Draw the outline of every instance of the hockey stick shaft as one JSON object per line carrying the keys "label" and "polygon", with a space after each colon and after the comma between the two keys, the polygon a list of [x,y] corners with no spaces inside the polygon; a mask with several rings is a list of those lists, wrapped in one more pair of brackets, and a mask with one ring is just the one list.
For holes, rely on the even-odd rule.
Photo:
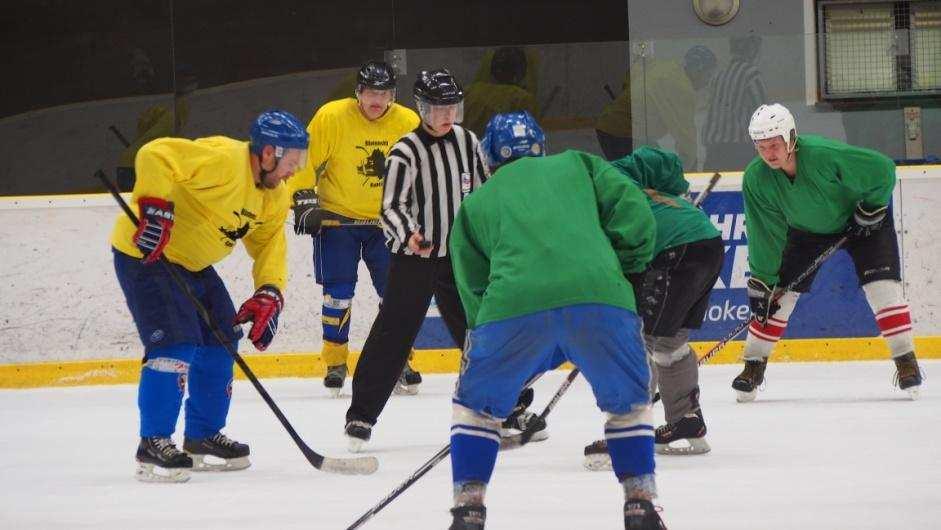
{"label": "hockey stick shaft", "polygon": [[[450,454],[452,444],[448,443],[409,477],[378,503],[350,525],[346,530],[354,530],[361,527],[362,525],[385,507]],[[568,389],[579,373],[579,368],[574,368],[568,375],[565,380],[538,417],[544,421],[563,395]],[[520,438],[519,446],[525,445],[535,432],[535,426],[541,422],[534,422],[523,432]],[[535,378],[531,381],[535,382]]]}
{"label": "hockey stick shaft", "polygon": [[[337,464],[335,459],[331,459],[330,465],[325,466],[325,457],[312,449],[306,444],[257,378],[244,359],[231,345],[231,340],[225,337],[212,317],[171,263],[161,256],[159,263],[170,276],[174,282],[184,293],[212,332],[214,337],[226,350],[240,368],[287,431],[295,443],[307,459],[315,468],[327,471],[342,472],[342,464]],[[109,190],[119,205],[135,226],[139,224],[138,218],[120,194],[118,189],[102,171],[98,170],[95,175],[100,179]],[[370,466],[364,461],[364,470]]]}
{"label": "hockey stick shaft", "polygon": [[108,127],[122,144],[125,147],[129,147],[130,145],[129,141],[126,138],[117,128],[114,124]]}
{"label": "hockey stick shaft", "polygon": [[692,204],[694,207],[699,207],[709,195],[717,184],[721,177],[720,173],[716,172],[711,178],[705,189],[697,195]]}
{"label": "hockey stick shaft", "polygon": [[[794,280],[789,283],[784,289],[778,290],[776,289],[773,295],[773,301],[779,300],[785,293],[794,289],[809,276],[815,271],[830,257],[849,240],[847,236],[843,236],[835,243],[829,247],[822,253]],[[707,352],[704,356],[698,359],[698,365],[702,365],[706,363],[723,349],[725,345],[734,339],[746,329],[747,329],[754,319],[752,315],[750,318],[740,323],[730,332]],[[656,403],[661,397],[658,391],[651,402]]]}

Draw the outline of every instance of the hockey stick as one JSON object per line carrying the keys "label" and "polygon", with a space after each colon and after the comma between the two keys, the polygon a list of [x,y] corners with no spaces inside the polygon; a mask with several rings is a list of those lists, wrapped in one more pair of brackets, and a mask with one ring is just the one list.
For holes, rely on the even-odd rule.
{"label": "hockey stick", "polygon": [[[378,461],[375,457],[335,458],[326,457],[311,449],[302,439],[241,356],[231,345],[229,340],[222,333],[205,307],[196,297],[175,268],[162,256],[159,263],[191,302],[214,336],[235,361],[289,434],[311,465],[322,471],[343,474],[372,474],[378,469]],[[100,168],[95,174],[109,190],[124,212],[135,225],[139,224],[138,218],[121,196],[117,188]]]}
{"label": "hockey stick", "polygon": [[[450,454],[451,444],[449,443],[421,466],[417,470],[376,505],[361,516],[345,530],[354,530],[360,527],[417,481],[435,466]],[[568,389],[579,373],[579,368],[574,368],[568,375],[553,397],[539,415],[539,419],[544,420],[555,406],[561,397]],[[519,436],[518,444],[513,447],[519,447],[526,444],[535,432],[534,427],[541,422],[535,420],[523,433],[513,436]]]}
{"label": "hockey stick", "polygon": [[122,143],[125,148],[130,146],[129,142],[123,134],[119,131],[115,125],[111,125],[107,128],[114,133],[118,140]]}
{"label": "hockey stick", "polygon": [[699,207],[704,201],[708,196],[721,178],[721,173],[716,172],[711,178],[707,186],[703,191],[699,193],[692,203],[693,207]]}
{"label": "hockey stick", "polygon": [[[816,270],[819,266],[836,252],[844,244],[848,241],[848,237],[844,236],[818,256],[798,277],[781,290],[776,289],[772,297],[773,301],[777,301],[787,292],[792,290]],[[730,332],[706,353],[703,357],[699,358],[697,364],[702,365],[706,363],[718,353],[727,343],[731,341],[744,331],[751,323],[754,319],[753,314],[750,318],[740,323]],[[661,397],[658,391],[653,398],[652,403],[659,401]]]}

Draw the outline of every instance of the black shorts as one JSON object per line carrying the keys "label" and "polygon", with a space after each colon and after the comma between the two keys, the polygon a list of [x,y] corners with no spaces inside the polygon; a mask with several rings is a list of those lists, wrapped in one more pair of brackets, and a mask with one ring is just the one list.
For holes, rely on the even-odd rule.
{"label": "black shorts", "polygon": [[637,301],[638,312],[644,321],[644,333],[652,336],[673,337],[682,328],[699,329],[708,307],[710,293],[722,269],[725,249],[721,237],[698,241],[665,249],[654,258],[645,272],[631,276]]}
{"label": "black shorts", "polygon": [[[860,286],[879,280],[900,280],[900,262],[898,244],[891,211],[883,226],[869,237],[849,240],[843,247],[849,254],[853,261]],[[797,278],[810,266],[813,261],[841,238],[843,234],[821,235],[790,228],[785,246],[779,271],[780,284],[782,288]],[[809,290],[819,268],[802,280],[793,290],[803,293]]]}

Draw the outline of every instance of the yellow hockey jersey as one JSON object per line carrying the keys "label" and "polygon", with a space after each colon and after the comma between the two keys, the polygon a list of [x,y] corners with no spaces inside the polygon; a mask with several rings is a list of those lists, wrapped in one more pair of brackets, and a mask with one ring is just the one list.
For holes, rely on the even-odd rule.
{"label": "yellow hockey jersey", "polygon": [[378,220],[381,200],[386,156],[399,138],[418,127],[420,120],[414,111],[395,102],[383,116],[372,122],[361,113],[356,98],[345,98],[326,103],[316,112],[307,129],[310,135],[310,143],[307,166],[287,182],[292,191],[316,187],[321,206],[328,211],[355,219]]}
{"label": "yellow hockey jersey", "polygon": [[[271,190],[256,187],[251,170],[248,143],[220,136],[192,140],[177,138],[161,138],[145,144],[138,152],[135,162],[137,179],[133,190],[131,208],[138,211],[137,199],[144,197],[157,197],[173,202],[175,219],[170,238],[164,252],[167,259],[191,271],[196,272],[216,263],[231,253],[237,241],[241,240],[254,261],[253,276],[256,288],[266,284],[276,285],[283,293],[286,282],[286,242],[284,225],[290,206],[289,190],[283,184]],[[120,213],[114,227],[110,241],[116,250],[139,259],[143,255],[132,241],[136,228],[125,214]]]}

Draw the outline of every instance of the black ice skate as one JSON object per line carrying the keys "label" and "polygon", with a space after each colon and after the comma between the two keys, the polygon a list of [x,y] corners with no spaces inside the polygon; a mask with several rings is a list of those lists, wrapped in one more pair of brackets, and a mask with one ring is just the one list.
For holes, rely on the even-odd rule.
{"label": "black ice skate", "polygon": [[679,421],[660,426],[655,431],[655,450],[657,454],[670,455],[686,455],[703,454],[712,450],[704,437],[707,431],[701,409],[693,413],[686,414]]}
{"label": "black ice skate", "polygon": [[250,450],[249,446],[231,439],[220,432],[206,438],[198,439],[184,438],[183,449],[193,458],[193,471],[231,471],[244,469],[250,466],[249,456]]}
{"label": "black ice skate", "polygon": [[900,389],[908,392],[912,400],[918,399],[923,378],[917,361],[913,351],[894,359],[897,370],[895,378],[895,382]]}
{"label": "black ice skate", "polygon": [[418,388],[422,380],[421,374],[411,368],[410,364],[407,362],[401,373],[394,389],[394,393],[398,395],[414,395],[418,393]]}
{"label": "black ice skate", "polygon": [[501,449],[515,448],[519,446],[521,441],[523,432],[528,429],[532,429],[528,442],[536,442],[546,440],[549,436],[545,420],[540,419],[538,415],[532,412],[523,409],[518,411],[514,411],[501,425],[500,433],[501,437]]}
{"label": "black ice skate", "polygon": [[746,360],[744,370],[732,381],[732,386],[737,392],[737,401],[741,403],[754,401],[758,390],[764,380],[764,374],[768,360],[765,358],[761,360]]}
{"label": "black ice skate", "polygon": [[613,468],[608,450],[606,439],[602,439],[591,443],[584,448],[584,467],[591,471],[609,471]]}
{"label": "black ice skate", "polygon": [[362,451],[364,444],[370,440],[371,436],[372,425],[365,421],[348,421],[345,427],[345,433],[348,439],[349,447],[349,451],[355,453]]}
{"label": "black ice skate", "polygon": [[625,502],[624,509],[624,518],[625,530],[667,530],[665,525],[660,517],[651,501],[643,499],[629,499]]}
{"label": "black ice skate", "polygon": [[338,397],[344,385],[344,382],[348,372],[347,364],[328,366],[323,382],[323,383],[332,397]]}
{"label": "black ice skate", "polygon": [[144,482],[185,482],[189,480],[193,463],[192,459],[183,452],[178,450],[170,438],[152,437],[145,437],[141,440],[136,453],[138,467],[134,477],[138,480]]}
{"label": "black ice skate", "polygon": [[450,510],[453,517],[452,523],[448,530],[483,530],[486,517],[486,507],[479,505],[464,505],[466,506],[455,507]]}

